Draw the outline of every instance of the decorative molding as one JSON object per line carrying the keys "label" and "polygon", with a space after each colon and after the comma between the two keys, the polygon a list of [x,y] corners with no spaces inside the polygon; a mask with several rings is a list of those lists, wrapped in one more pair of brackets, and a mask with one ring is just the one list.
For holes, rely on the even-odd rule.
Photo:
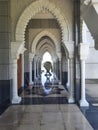
{"label": "decorative molding", "polygon": [[52,38],[52,40],[55,45],[57,51],[58,47],[59,43],[60,44],[58,41],[58,40],[53,33],[52,33],[48,31],[44,30],[45,31],[42,31],[38,34],[36,36],[33,41],[31,45],[31,52],[34,53],[35,53],[36,48],[36,44],[37,45],[39,40],[44,36],[48,36],[51,40]]}
{"label": "decorative molding", "polygon": [[56,19],[58,22],[61,29],[62,37],[62,41],[67,40],[71,39],[70,38],[69,34],[70,35],[69,31],[70,33],[69,26],[68,27],[69,23],[64,17],[62,14],[62,13],[59,8],[56,7],[55,4],[54,5],[51,1],[50,3],[49,0],[45,1],[47,0],[38,0],[34,2],[33,2],[24,10],[19,19],[17,23],[15,35],[16,39],[16,41],[19,40],[24,41],[25,31],[27,25],[30,19],[32,19],[36,14],[40,12],[44,9],[48,10]]}

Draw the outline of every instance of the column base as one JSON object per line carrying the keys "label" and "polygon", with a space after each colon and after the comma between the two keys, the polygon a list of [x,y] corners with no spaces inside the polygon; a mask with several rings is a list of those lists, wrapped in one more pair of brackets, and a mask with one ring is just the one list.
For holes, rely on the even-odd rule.
{"label": "column base", "polygon": [[68,99],[68,103],[75,103],[75,102],[74,98],[70,97]]}
{"label": "column base", "polygon": [[80,102],[79,103],[81,107],[89,107],[89,103],[85,100],[80,100]]}
{"label": "column base", "polygon": [[12,99],[12,104],[19,104],[21,101],[21,97],[18,96]]}

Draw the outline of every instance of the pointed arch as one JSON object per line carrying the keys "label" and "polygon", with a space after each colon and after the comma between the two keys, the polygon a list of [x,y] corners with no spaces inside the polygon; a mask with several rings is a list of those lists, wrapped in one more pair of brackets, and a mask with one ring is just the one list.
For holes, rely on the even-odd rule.
{"label": "pointed arch", "polygon": [[34,53],[35,53],[36,47],[36,46],[38,42],[43,36],[48,36],[51,40],[52,38],[53,43],[55,44],[56,50],[57,52],[59,49],[59,44],[60,44],[58,40],[55,36],[55,35],[50,32],[45,30],[46,31],[42,31],[38,34],[37,35],[34,39],[31,45],[31,52]]}
{"label": "pointed arch", "polygon": [[25,30],[28,23],[30,19],[32,19],[36,14],[40,12],[44,9],[48,10],[56,19],[58,22],[61,29],[62,36],[62,40],[63,42],[66,41],[70,40],[70,30],[68,25],[69,25],[67,21],[62,14],[62,13],[59,8],[56,7],[55,4],[54,4],[48,0],[47,1],[45,0],[38,0],[34,2],[33,2],[24,10],[19,19],[17,23],[15,35],[16,41],[25,41],[24,38],[25,34]]}

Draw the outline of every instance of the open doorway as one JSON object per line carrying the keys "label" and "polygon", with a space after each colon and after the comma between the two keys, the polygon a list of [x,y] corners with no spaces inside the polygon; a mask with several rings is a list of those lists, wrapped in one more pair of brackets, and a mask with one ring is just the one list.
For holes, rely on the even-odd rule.
{"label": "open doorway", "polygon": [[41,77],[42,85],[45,86],[43,85],[47,82],[52,82],[53,76],[53,63],[52,58],[49,52],[48,51],[44,53],[43,56],[41,66],[41,73],[42,71]]}

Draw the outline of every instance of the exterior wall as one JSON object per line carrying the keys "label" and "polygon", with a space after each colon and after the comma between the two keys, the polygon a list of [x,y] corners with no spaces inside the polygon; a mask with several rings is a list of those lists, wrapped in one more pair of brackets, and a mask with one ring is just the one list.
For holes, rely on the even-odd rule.
{"label": "exterior wall", "polygon": [[[12,31],[11,36],[12,41],[16,40],[15,39],[15,34],[12,32],[15,32],[15,28],[20,15],[22,14],[22,13],[26,8],[28,6],[33,2],[36,0],[28,0],[30,1],[24,0],[19,1],[15,0],[11,0],[11,16],[12,20],[11,27],[11,33]],[[59,8],[63,14],[65,18],[65,20],[66,18],[70,26],[70,30],[73,30],[73,2],[70,0],[59,0],[61,1],[53,0],[49,0],[50,2],[55,4],[57,8]],[[70,31],[71,34],[73,31]]]}
{"label": "exterior wall", "polygon": [[93,48],[95,47],[90,47],[88,59],[86,61],[86,79],[98,79],[98,51]]}

